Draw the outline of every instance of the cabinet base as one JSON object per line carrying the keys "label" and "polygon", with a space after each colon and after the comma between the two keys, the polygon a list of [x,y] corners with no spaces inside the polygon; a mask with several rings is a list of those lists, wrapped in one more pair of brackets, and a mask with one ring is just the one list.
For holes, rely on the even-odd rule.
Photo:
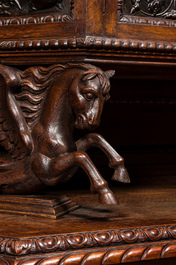
{"label": "cabinet base", "polygon": [[0,195],[0,213],[16,214],[33,216],[38,217],[48,218],[52,219],[56,219],[63,215],[68,213],[78,208],[80,206],[64,195],[60,196],[56,195],[49,195],[43,194],[41,195]]}

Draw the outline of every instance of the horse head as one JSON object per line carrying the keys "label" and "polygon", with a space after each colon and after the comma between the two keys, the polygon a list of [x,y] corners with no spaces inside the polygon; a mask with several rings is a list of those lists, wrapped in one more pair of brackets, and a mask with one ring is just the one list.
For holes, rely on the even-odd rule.
{"label": "horse head", "polygon": [[79,75],[74,79],[70,87],[69,94],[69,101],[75,116],[75,120],[74,124],[77,129],[81,129],[92,130],[99,126],[102,112],[104,104],[110,97],[109,93],[110,91],[110,85],[109,78],[113,76],[115,72],[111,70],[104,72],[100,69],[96,67],[93,68],[86,71],[80,71]]}

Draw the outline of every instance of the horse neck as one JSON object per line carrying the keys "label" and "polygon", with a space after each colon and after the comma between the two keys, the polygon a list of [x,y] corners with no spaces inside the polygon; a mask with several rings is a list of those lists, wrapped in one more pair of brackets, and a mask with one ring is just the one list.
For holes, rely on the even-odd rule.
{"label": "horse neck", "polygon": [[50,88],[46,97],[42,112],[42,114],[40,118],[40,122],[43,126],[45,129],[50,128],[54,126],[56,130],[57,125],[59,128],[63,127],[68,126],[72,127],[73,121],[73,115],[69,102],[68,96],[68,92],[71,82],[72,82],[65,73],[60,75],[58,76],[60,77],[55,78]]}

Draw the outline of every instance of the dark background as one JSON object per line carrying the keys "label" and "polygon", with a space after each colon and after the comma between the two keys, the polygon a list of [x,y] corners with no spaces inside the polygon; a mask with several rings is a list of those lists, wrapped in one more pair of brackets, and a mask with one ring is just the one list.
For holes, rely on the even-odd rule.
{"label": "dark background", "polygon": [[[176,81],[172,80],[156,80],[134,79],[111,79],[111,97],[104,107],[101,124],[95,131],[102,134],[105,138],[125,159],[125,165],[128,170],[131,180],[131,185],[140,185],[141,181],[149,180],[151,177],[151,182],[159,179],[165,176],[172,179],[176,172],[176,88],[175,89]],[[89,151],[90,156],[99,170],[110,184],[110,186],[128,185],[130,184],[122,184],[110,181],[113,170],[108,167],[108,161],[105,155],[96,148]],[[85,173],[80,169],[69,183],[70,186],[90,187],[89,180]],[[76,139],[88,132],[75,131],[75,137]]]}

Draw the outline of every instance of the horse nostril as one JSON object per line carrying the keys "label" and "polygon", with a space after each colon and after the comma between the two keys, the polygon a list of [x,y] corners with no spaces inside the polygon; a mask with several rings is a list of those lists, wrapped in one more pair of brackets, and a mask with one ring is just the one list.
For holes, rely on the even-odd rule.
{"label": "horse nostril", "polygon": [[93,122],[93,117],[89,117],[88,122],[89,120],[89,123]]}

